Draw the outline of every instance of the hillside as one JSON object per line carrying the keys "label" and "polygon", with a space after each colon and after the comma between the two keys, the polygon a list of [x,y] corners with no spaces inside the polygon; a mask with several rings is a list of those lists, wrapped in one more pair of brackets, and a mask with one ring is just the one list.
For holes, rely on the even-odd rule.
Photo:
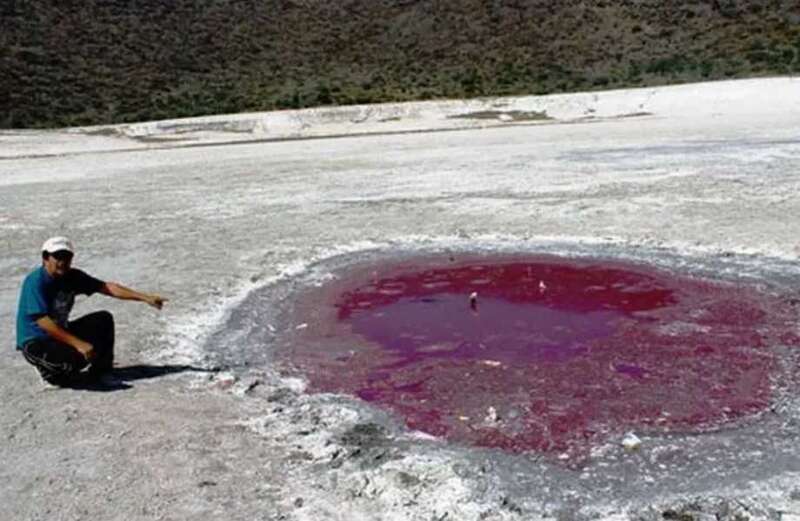
{"label": "hillside", "polygon": [[0,8],[0,128],[43,127],[124,122],[220,113],[402,100],[547,93],[673,83],[724,78],[800,73],[800,8],[795,0],[628,1],[530,0],[179,0],[65,0],[55,3],[42,0],[2,0]]}

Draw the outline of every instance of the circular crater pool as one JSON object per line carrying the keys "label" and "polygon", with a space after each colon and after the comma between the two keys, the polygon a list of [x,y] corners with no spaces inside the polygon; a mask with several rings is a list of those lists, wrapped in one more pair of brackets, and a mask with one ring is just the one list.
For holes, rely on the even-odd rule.
{"label": "circular crater pool", "polygon": [[775,381],[781,371],[775,347],[798,346],[794,311],[787,301],[746,286],[685,276],[631,262],[531,256],[432,257],[348,268],[323,286],[306,289],[298,298],[291,321],[300,325],[290,347],[276,354],[307,377],[312,391],[348,393],[398,414],[410,428],[461,443],[520,452],[537,451],[580,460],[595,446],[627,431],[706,432],[764,411],[772,404]]}

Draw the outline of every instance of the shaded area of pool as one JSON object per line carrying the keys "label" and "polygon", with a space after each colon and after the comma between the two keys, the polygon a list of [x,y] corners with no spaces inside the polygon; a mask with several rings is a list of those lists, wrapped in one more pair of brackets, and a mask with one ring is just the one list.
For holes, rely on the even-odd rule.
{"label": "shaded area of pool", "polygon": [[298,319],[308,323],[286,356],[309,380],[314,390],[350,393],[402,415],[409,427],[460,442],[521,452],[533,450],[581,458],[596,444],[628,429],[700,432],[767,409],[771,402],[777,362],[773,346],[797,344],[789,307],[781,300],[747,288],[671,274],[638,265],[543,257],[454,259],[422,259],[417,262],[358,268],[300,297],[297,308]]}

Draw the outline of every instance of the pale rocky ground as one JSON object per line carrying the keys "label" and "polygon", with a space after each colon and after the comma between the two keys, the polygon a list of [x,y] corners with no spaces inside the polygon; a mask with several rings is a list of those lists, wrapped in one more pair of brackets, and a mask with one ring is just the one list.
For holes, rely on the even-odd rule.
{"label": "pale rocky ground", "polygon": [[[0,520],[377,519],[800,519],[800,406],[788,396],[771,416],[727,431],[694,437],[646,437],[637,453],[626,453],[618,442],[599,448],[592,463],[582,470],[569,470],[533,455],[515,457],[445,444],[403,429],[395,419],[346,397],[305,395],[302,379],[279,374],[268,364],[218,371],[216,351],[231,353],[254,325],[233,321],[253,299],[247,295],[284,291],[314,263],[336,256],[415,249],[496,249],[589,254],[593,251],[648,260],[667,266],[712,266],[745,283],[779,285],[789,293],[800,293],[800,79],[785,78],[579,95],[318,110],[46,132],[0,131],[0,335],[8,345],[0,353]],[[76,265],[100,277],[171,298],[164,311],[96,296],[77,304],[73,316],[102,307],[116,313],[118,364],[125,389],[43,391],[35,373],[13,349],[15,310],[20,281],[36,265],[41,241],[53,234],[68,234],[79,247]],[[266,299],[265,318],[284,302]]]}

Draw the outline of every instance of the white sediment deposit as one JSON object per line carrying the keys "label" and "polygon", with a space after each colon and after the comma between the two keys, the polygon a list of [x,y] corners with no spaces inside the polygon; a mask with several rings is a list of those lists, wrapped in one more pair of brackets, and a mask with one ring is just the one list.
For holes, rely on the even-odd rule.
{"label": "white sediment deposit", "polygon": [[[684,519],[715,515],[719,519],[784,519],[800,515],[800,406],[792,393],[784,393],[770,413],[726,430],[695,436],[649,433],[639,450],[626,452],[616,443],[595,448],[587,465],[577,468],[535,455],[511,455],[456,446],[404,428],[393,417],[348,397],[306,394],[302,376],[280,371],[259,358],[236,364],[236,352],[268,353],[271,345],[246,346],[249,331],[261,326],[264,338],[304,330],[280,321],[278,308],[291,294],[243,310],[253,289],[282,288],[299,275],[323,283],[329,274],[311,266],[334,256],[399,249],[543,251],[587,255],[600,252],[678,269],[701,269],[732,281],[800,295],[800,78],[775,78],[584,94],[331,108],[49,131],[0,131],[0,336],[7,339],[0,362],[0,519],[248,519],[449,519]],[[118,325],[118,364],[129,389],[106,392],[64,390],[42,393],[33,371],[13,349],[15,305],[21,280],[36,263],[42,240],[55,234],[70,236],[78,246],[76,265],[97,276],[165,294],[171,300],[161,314],[145,306],[93,298],[77,303],[75,315],[102,307],[114,311]],[[495,421],[507,421],[507,413],[498,405]]]}

